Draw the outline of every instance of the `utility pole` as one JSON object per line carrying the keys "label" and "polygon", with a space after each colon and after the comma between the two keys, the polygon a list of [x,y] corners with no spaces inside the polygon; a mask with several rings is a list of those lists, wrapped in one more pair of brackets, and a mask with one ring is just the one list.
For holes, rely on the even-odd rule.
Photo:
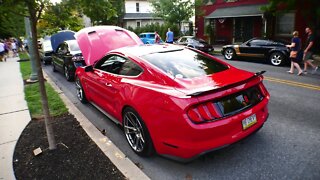
{"label": "utility pole", "polygon": [[28,53],[30,58],[31,66],[31,73],[30,78],[26,81],[31,82],[37,82],[38,80],[37,70],[35,61],[35,57],[34,50],[33,48],[37,48],[38,47],[33,47],[32,42],[32,36],[30,24],[30,21],[28,17],[24,17],[26,33],[27,39],[28,49]]}

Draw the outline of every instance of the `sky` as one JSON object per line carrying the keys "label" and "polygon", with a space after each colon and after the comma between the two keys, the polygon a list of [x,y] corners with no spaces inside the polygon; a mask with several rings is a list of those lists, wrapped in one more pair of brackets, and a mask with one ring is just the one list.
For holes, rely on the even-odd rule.
{"label": "sky", "polygon": [[62,2],[60,1],[62,0],[50,0],[53,4],[58,3]]}

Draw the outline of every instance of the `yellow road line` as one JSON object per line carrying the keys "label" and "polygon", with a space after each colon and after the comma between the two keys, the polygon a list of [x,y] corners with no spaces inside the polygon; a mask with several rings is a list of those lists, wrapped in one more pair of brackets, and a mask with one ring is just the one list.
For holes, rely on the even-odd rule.
{"label": "yellow road line", "polygon": [[280,79],[270,77],[266,77],[265,75],[264,79],[268,81],[280,83],[289,85],[294,86],[305,88],[309,89],[316,90],[320,91],[320,86],[309,84],[303,83],[292,81]]}

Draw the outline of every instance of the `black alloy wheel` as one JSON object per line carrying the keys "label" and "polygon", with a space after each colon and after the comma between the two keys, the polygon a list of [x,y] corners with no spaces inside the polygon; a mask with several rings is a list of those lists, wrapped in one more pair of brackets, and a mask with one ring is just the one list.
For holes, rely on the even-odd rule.
{"label": "black alloy wheel", "polygon": [[52,63],[52,68],[53,72],[57,72],[57,71],[54,61]]}
{"label": "black alloy wheel", "polygon": [[76,88],[77,98],[78,98],[80,102],[84,104],[88,102],[86,98],[86,96],[82,86],[79,78],[77,77],[75,82]]}
{"label": "black alloy wheel", "polygon": [[67,65],[64,65],[64,74],[67,80],[68,81],[72,81],[73,79],[73,78],[70,74],[70,73],[69,69]]}
{"label": "black alloy wheel", "polygon": [[123,127],[126,138],[131,148],[134,152],[140,156],[144,156],[146,157],[150,156],[154,154],[154,149],[152,141],[147,128],[146,127],[143,121],[137,112],[132,108],[126,108],[123,113]]}

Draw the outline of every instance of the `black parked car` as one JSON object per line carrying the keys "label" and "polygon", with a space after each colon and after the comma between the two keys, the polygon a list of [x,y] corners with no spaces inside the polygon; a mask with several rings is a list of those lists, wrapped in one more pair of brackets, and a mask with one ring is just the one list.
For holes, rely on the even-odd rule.
{"label": "black parked car", "polygon": [[72,81],[74,79],[75,75],[76,68],[80,66],[85,66],[85,62],[77,42],[76,40],[67,40],[62,43],[58,46],[56,51],[52,56],[52,61],[53,71],[56,72],[57,70],[63,72],[65,76],[68,81]]}
{"label": "black parked car", "polygon": [[213,46],[209,44],[205,41],[201,39],[196,38],[193,36],[183,36],[179,38],[175,43],[179,45],[183,45],[185,46],[194,48],[204,52],[210,52],[214,50]]}
{"label": "black parked car", "polygon": [[269,61],[272,65],[277,66],[282,65],[288,62],[289,62],[289,49],[283,43],[265,39],[253,38],[242,44],[238,45],[229,45],[223,46],[222,53],[224,55],[225,59],[229,60],[233,59],[237,57],[247,57],[262,58]]}

